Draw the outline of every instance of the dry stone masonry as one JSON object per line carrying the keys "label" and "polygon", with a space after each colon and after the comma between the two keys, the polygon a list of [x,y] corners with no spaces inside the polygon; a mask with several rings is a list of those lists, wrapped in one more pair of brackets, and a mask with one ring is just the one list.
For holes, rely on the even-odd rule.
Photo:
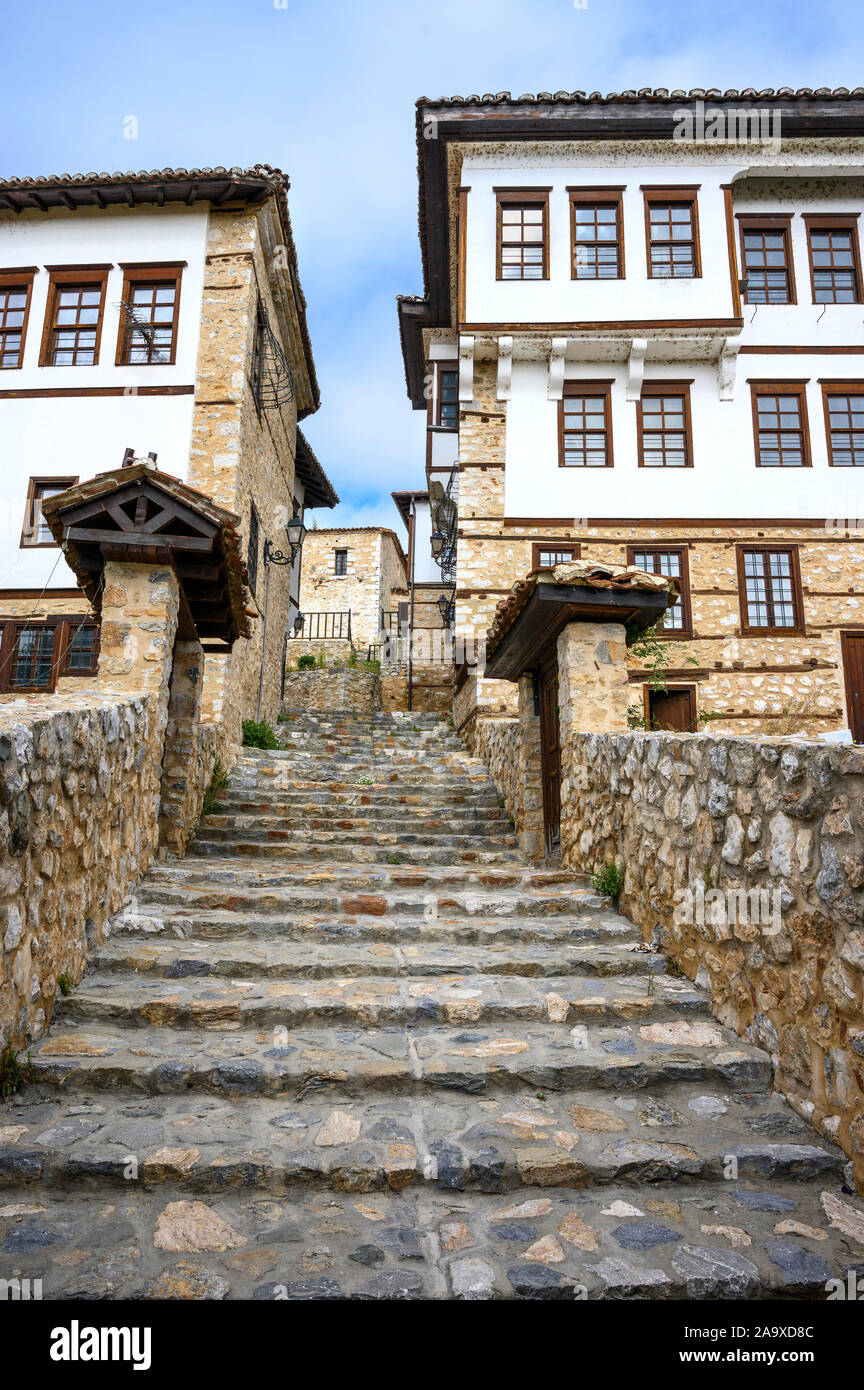
{"label": "dry stone masonry", "polygon": [[758,740],[706,735],[571,733],[566,747],[571,785],[562,798],[563,861],[576,870],[594,869],[614,858],[625,871],[622,907],[687,973],[710,991],[715,1017],[767,1050],[776,1068],[776,1085],[819,1130],[840,1142],[853,1161],[859,1185],[864,1185],[864,786],[864,752],[858,748],[781,740]]}

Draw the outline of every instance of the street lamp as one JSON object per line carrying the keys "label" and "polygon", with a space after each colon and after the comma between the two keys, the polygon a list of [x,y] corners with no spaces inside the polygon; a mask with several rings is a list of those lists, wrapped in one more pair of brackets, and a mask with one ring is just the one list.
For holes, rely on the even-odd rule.
{"label": "street lamp", "polygon": [[444,535],[439,529],[432,533],[430,538],[431,552],[433,557],[437,559],[441,554],[447,541]]}
{"label": "street lamp", "polygon": [[274,564],[278,566],[292,565],[301,549],[306,536],[306,528],[299,510],[285,527],[290,552],[286,555],[282,550],[274,548],[269,538],[265,538],[264,549],[264,558],[265,564]]}
{"label": "street lamp", "polygon": [[295,637],[298,637],[302,631],[305,621],[304,615],[298,611],[293,626]]}
{"label": "street lamp", "polygon": [[446,594],[442,594],[437,601],[437,606],[441,616],[442,624],[446,629],[451,625],[454,615],[454,602],[452,597]]}

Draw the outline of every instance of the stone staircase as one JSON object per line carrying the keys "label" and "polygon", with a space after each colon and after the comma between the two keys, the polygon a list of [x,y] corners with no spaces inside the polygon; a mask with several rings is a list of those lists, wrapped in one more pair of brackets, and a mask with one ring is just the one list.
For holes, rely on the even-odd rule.
{"label": "stone staircase", "polygon": [[704,994],[643,945],[633,926],[572,873],[525,863],[486,771],[444,723],[429,715],[377,715],[369,719],[303,716],[281,726],[285,752],[245,752],[218,814],[207,816],[187,858],[153,867],[76,989],[58,1005],[51,1034],[32,1047],[30,1081],[0,1112],[0,1277],[40,1277],[45,1298],[646,1298],[825,1297],[825,1283],[864,1261],[864,1207],[846,1186],[844,1155],[817,1137],[772,1090],[769,1058],[715,1023]]}

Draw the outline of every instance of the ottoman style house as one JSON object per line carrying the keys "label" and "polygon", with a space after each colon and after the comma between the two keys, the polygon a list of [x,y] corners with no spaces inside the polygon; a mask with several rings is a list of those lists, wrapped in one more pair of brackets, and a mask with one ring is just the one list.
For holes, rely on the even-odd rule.
{"label": "ottoman style house", "polygon": [[[43,500],[138,458],[191,486],[237,518],[248,585],[251,637],[232,654],[217,637],[225,625],[218,613],[198,627],[206,648],[204,715],[234,723],[259,708],[270,719],[277,716],[284,635],[298,615],[299,565],[269,565],[270,551],[287,551],[285,524],[308,508],[332,507],[338,499],[297,424],[319,408],[319,393],[288,210],[286,176],[266,165],[247,169],[210,169],[12,179],[0,182],[0,459],[5,517],[0,598],[0,696],[77,688],[98,669],[99,597],[91,608],[42,513]],[[156,540],[171,518],[149,520],[142,542]],[[186,579],[194,584],[195,556],[189,556]],[[200,582],[213,582],[199,555]],[[118,528],[131,525],[118,511]]]}
{"label": "ottoman style house", "polygon": [[[629,566],[677,579],[680,597],[663,621],[666,691],[651,688],[648,671],[631,657],[633,722],[692,731],[710,720],[726,732],[864,735],[864,297],[860,226],[864,203],[864,90],[778,92],[640,92],[422,99],[416,105],[424,295],[400,298],[399,319],[409,397],[428,419],[426,466],[430,498],[445,498],[454,513],[455,634],[482,639],[513,583],[534,570],[579,560]],[[515,711],[513,686],[478,678],[471,718]]]}

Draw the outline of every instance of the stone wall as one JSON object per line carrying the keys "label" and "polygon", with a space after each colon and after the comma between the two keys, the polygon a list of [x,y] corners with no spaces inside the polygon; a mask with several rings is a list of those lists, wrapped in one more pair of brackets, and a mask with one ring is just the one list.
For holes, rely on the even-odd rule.
{"label": "stone wall", "polygon": [[[404,589],[407,582],[404,555],[396,534],[385,527],[352,528],[310,528],[304,541],[301,577],[300,607],[304,614],[351,611],[351,640],[355,649],[363,650],[379,641],[382,610],[389,612],[394,606],[394,590]],[[347,571],[343,576],[335,573],[335,550],[347,551]],[[325,638],[321,643],[311,643],[312,647],[334,645]],[[308,624],[302,641],[309,642]]]}
{"label": "stone wall", "polygon": [[776,1085],[815,1127],[841,1144],[853,1160],[859,1186],[864,1179],[864,750],[802,741],[656,733],[572,733],[568,752],[574,787],[562,807],[562,846],[565,865],[589,872],[614,859],[625,872],[620,907],[694,979],[709,989],[716,1017],[772,1054]]}
{"label": "stone wall", "polygon": [[107,920],[121,908],[157,853],[183,853],[194,829],[217,756],[230,765],[237,751],[224,726],[201,723],[202,648],[197,640],[175,640],[180,604],[178,580],[170,567],[108,561],[103,575],[100,673],[73,692],[24,696],[0,704],[0,1040],[22,1045],[29,1036],[38,1036],[49,1022],[60,975],[66,973],[75,984],[82,975],[89,950],[101,940]]}
{"label": "stone wall", "polygon": [[533,711],[533,686],[530,676],[520,679],[516,698],[520,717],[479,717],[476,708],[478,678],[470,675],[457,692],[453,702],[454,725],[471,753],[485,761],[491,777],[515,826],[520,848],[528,857],[539,858],[544,851],[543,815],[539,718]]}
{"label": "stone wall", "polygon": [[158,697],[151,693],[124,698],[90,692],[77,697],[66,694],[23,697],[0,708],[0,1040],[23,1045],[28,1035],[38,1038],[49,1020],[62,972],[77,982],[83,973],[88,953],[101,939],[106,921],[120,908],[148,866],[158,846],[159,770],[162,746],[156,730]]}
{"label": "stone wall", "polygon": [[282,710],[284,714],[301,711],[316,712],[349,712],[363,715],[372,714],[381,709],[380,678],[374,671],[345,669],[338,670],[299,672],[287,672]]}
{"label": "stone wall", "polygon": [[241,719],[257,717],[259,682],[263,665],[262,717],[274,722],[279,708],[281,655],[284,635],[291,611],[289,567],[271,567],[266,652],[262,653],[264,596],[268,573],[263,563],[263,544],[267,536],[279,546],[284,542],[284,527],[294,508],[297,407],[308,403],[308,390],[296,337],[296,315],[289,311],[284,345],[295,375],[296,396],[278,409],[257,409],[251,386],[256,314],[259,302],[266,309],[272,330],[283,339],[284,303],[274,294],[284,277],[270,274],[272,262],[268,241],[271,206],[210,212],[197,371],[197,387],[187,481],[240,518],[244,549],[248,544],[250,514],[253,503],[259,519],[258,577],[251,603],[257,618],[251,639],[238,645],[230,655],[206,655],[203,715],[206,722],[224,722],[229,739],[239,741]]}

